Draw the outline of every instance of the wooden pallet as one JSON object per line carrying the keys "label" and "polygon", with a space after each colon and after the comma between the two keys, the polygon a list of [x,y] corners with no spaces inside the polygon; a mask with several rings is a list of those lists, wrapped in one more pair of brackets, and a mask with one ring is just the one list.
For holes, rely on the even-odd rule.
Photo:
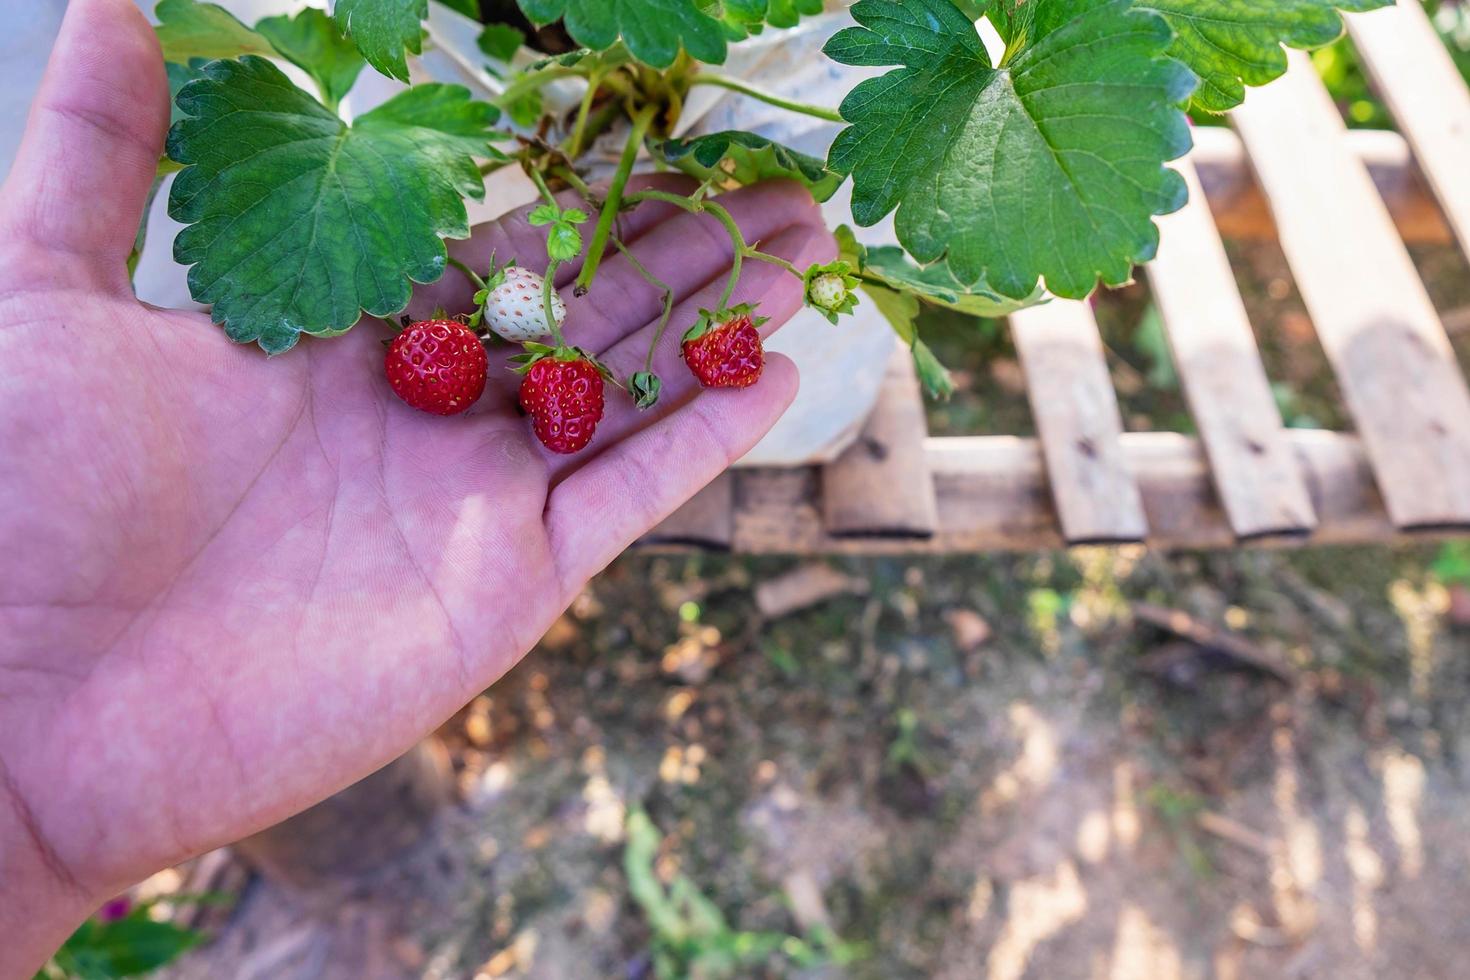
{"label": "wooden pallet", "polygon": [[[1416,0],[1401,0],[1398,6],[1349,18],[1349,30],[1403,134],[1348,132],[1305,55],[1293,51],[1288,75],[1251,95],[1232,117],[1233,129],[1196,129],[1196,150],[1176,165],[1191,187],[1191,203],[1181,212],[1162,219],[1160,256],[1146,269],[1198,435],[1124,432],[1096,323],[1086,302],[1053,301],[1010,320],[1039,437],[930,438],[909,358],[896,351],[879,402],[856,446],[822,468],[736,470],[724,475],[646,539],[649,546],[693,546],[757,553],[1028,549],[1087,543],[1145,542],[1160,547],[1224,547],[1242,543],[1347,543],[1470,530],[1470,392],[1404,242],[1457,242],[1470,255],[1470,94]],[[1353,419],[1355,433],[1284,429],[1221,237],[1278,239]]]}

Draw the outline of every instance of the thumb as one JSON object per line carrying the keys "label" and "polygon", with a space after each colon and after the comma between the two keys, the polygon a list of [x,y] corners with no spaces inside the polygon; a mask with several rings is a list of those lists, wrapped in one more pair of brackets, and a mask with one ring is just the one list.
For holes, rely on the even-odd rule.
{"label": "thumb", "polygon": [[135,235],[163,143],[169,117],[167,80],[155,32],[131,0],[71,0],[30,115],[11,173],[0,192],[0,231],[48,250],[74,254],[121,274]]}

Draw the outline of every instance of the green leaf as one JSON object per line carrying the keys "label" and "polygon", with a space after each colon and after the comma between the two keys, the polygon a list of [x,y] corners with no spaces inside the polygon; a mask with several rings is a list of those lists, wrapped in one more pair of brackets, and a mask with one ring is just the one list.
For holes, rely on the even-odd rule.
{"label": "green leaf", "polygon": [[923,341],[916,338],[912,347],[913,360],[919,380],[929,395],[937,400],[948,400],[955,392],[955,384],[949,371],[938,359],[931,349]]}
{"label": "green leaf", "polygon": [[237,57],[246,54],[271,55],[275,53],[268,40],[242,23],[222,7],[212,3],[202,3],[195,0],[160,0],[154,10],[159,22],[156,31],[166,61],[183,65],[193,58],[213,59]]}
{"label": "green leaf", "polygon": [[134,976],[155,970],[172,961],[202,940],[202,935],[170,923],[153,921],[144,914],[136,913],[106,924],[90,920],[77,930],[56,954],[54,962],[66,975],[83,977],[118,978]]}
{"label": "green leaf", "polygon": [[698,179],[746,185],[767,179],[779,177],[796,180],[807,186],[817,201],[827,201],[845,179],[828,168],[822,160],[799,152],[757,134],[740,131],[723,131],[688,139],[670,139],[653,143],[650,149],[666,161]]}
{"label": "green leaf", "polygon": [[494,154],[488,144],[493,107],[472,101],[463,87],[433,84],[413,87],[357,119],[351,127],[296,86],[267,59],[211,62],[179,95],[178,104],[188,117],[171,128],[167,145],[170,157],[185,166],[173,183],[169,213],[187,226],[175,240],[175,259],[189,266],[190,292],[198,302],[213,304],[213,317],[237,343],[253,341],[272,354],[290,349],[302,334],[329,335],[350,329],[364,311],[375,316],[393,316],[408,303],[411,281],[434,282],[446,268],[444,237],[467,237],[469,229],[463,198],[483,196],[483,182],[473,157]]}
{"label": "green leaf", "polygon": [[367,62],[383,74],[406,82],[410,79],[405,55],[421,53],[423,35],[422,22],[427,15],[427,0],[336,0],[333,14],[342,31],[350,36]]}
{"label": "green leaf", "polygon": [[695,0],[701,10],[718,19],[725,25],[732,40],[739,40],[762,31],[766,25],[784,29],[796,26],[801,17],[823,13],[823,0]]}
{"label": "green leaf", "polygon": [[525,36],[520,30],[509,24],[495,23],[486,25],[477,38],[477,44],[480,50],[489,57],[504,62],[509,62],[525,42]]}
{"label": "green leaf", "polygon": [[1192,101],[1197,108],[1221,113],[1242,103],[1245,86],[1264,85],[1286,72],[1287,60],[1282,45],[1304,49],[1330,44],[1342,34],[1343,24],[1338,11],[1365,11],[1389,5],[1395,0],[1180,0],[1140,0],[1138,6],[1161,14],[1176,34],[1168,53],[1190,67],[1201,81]]}
{"label": "green leaf", "polygon": [[532,22],[541,25],[562,19],[567,32],[579,44],[595,50],[606,50],[622,39],[635,58],[655,68],[670,68],[682,47],[694,60],[714,64],[723,63],[727,53],[725,31],[720,22],[701,10],[695,0],[518,0],[522,10]]}
{"label": "green leaf", "polygon": [[165,67],[169,90],[171,118],[170,123],[174,123],[183,118],[183,114],[178,108],[176,102],[177,95],[187,83],[201,77],[203,66],[209,62],[202,58],[191,58],[186,63],[166,62]]}
{"label": "green leaf", "polygon": [[480,4],[479,0],[437,0],[443,5],[477,21],[481,15]]}
{"label": "green leaf", "polygon": [[854,176],[853,215],[860,225],[873,225],[896,208],[899,241],[923,265],[944,259],[960,284],[987,283],[1005,297],[1029,297],[1040,278],[1058,296],[1084,297],[1100,279],[1112,285],[1129,281],[1133,264],[1153,257],[1159,236],[1150,216],[1177,210],[1187,197],[1184,181],[1162,164],[1187,152],[1192,140],[1179,104],[1192,91],[1193,77],[1184,66],[1163,56],[1172,34],[1158,14],[1131,9],[1131,0],[1056,0],[1036,6],[1027,44],[1005,68],[993,68],[973,24],[948,0],[861,0],[851,11],[862,26],[841,31],[827,43],[827,54],[845,65],[904,67],[859,84],[842,103],[841,114],[853,124],[835,140],[829,158],[831,169]]}
{"label": "green leaf", "polygon": [[257,23],[255,30],[266,38],[280,55],[306,72],[316,83],[325,103],[335,108],[352,88],[365,63],[355,44],[343,34],[334,21],[318,8],[305,8],[294,17],[281,15],[264,19]]}
{"label": "green leaf", "polygon": [[1133,344],[1136,350],[1150,361],[1146,376],[1149,386],[1159,390],[1174,390],[1178,388],[1179,381],[1160,311],[1156,305],[1151,303],[1144,312],[1134,335]]}

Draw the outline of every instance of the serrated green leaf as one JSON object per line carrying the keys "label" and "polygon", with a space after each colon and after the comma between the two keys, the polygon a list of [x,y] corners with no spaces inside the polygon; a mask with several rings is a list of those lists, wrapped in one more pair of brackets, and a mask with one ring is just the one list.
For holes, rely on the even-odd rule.
{"label": "serrated green leaf", "polygon": [[422,51],[423,21],[427,16],[427,0],[335,0],[333,14],[339,26],[353,41],[367,62],[382,74],[407,82],[409,78],[406,54],[418,54]]}
{"label": "serrated green leaf", "polygon": [[345,36],[334,21],[324,12],[315,8],[305,8],[293,17],[283,15],[264,19],[256,24],[255,30],[267,39],[279,54],[306,72],[316,83],[324,101],[331,107],[336,107],[352,88],[365,63],[355,44]]}
{"label": "serrated green leaf", "polygon": [[973,24],[948,0],[861,0],[851,11],[861,25],[835,34],[825,50],[841,64],[902,67],[856,86],[840,110],[852,124],[834,141],[828,165],[854,179],[853,214],[859,225],[873,225],[896,208],[898,240],[924,266],[944,259],[960,284],[986,283],[1007,298],[1029,297],[1041,278],[1059,296],[1084,297],[1100,279],[1112,285],[1129,281],[1133,264],[1153,257],[1159,235],[1150,217],[1178,209],[1187,197],[1183,179],[1162,164],[1187,152],[1192,140],[1179,103],[1190,94],[1195,79],[1183,65],[1163,56],[1172,36],[1165,21],[1155,13],[1132,9],[1130,0],[1059,0],[1037,5],[1026,46],[1002,69],[993,68]]}
{"label": "serrated green leaf", "polygon": [[192,58],[185,63],[167,62],[165,68],[169,89],[171,124],[177,121],[184,116],[176,104],[177,95],[187,83],[202,76],[202,69],[208,60],[201,58]]}
{"label": "serrated green leaf", "polygon": [[477,38],[477,44],[480,50],[489,57],[504,62],[509,62],[525,42],[525,35],[517,28],[508,24],[494,23],[486,25]]}
{"label": "serrated green leaf", "polygon": [[670,139],[653,143],[651,149],[666,161],[700,180],[732,181],[742,186],[777,177],[797,180],[804,184],[818,202],[828,200],[845,179],[828,168],[822,160],[797,151],[757,134],[740,131],[723,131],[688,139]]}
{"label": "serrated green leaf", "polygon": [[133,976],[153,971],[172,961],[202,940],[202,934],[165,922],[158,922],[136,912],[124,918],[106,923],[90,920],[77,929],[57,953],[53,961],[65,975],[88,978],[109,978]]}
{"label": "serrated green leaf", "polygon": [[271,55],[275,53],[267,39],[244,24],[222,7],[193,0],[160,0],[154,11],[159,23],[155,30],[166,61],[183,65],[193,58],[209,59],[237,57],[246,54]]}
{"label": "serrated green leaf", "polygon": [[731,39],[739,40],[762,31],[766,25],[784,29],[796,26],[801,17],[823,13],[823,0],[695,0],[701,10],[718,19],[724,24]]}
{"label": "serrated green leaf", "polygon": [[560,19],[571,37],[580,45],[599,51],[611,48],[621,39],[633,56],[642,62],[656,68],[670,68],[682,47],[694,60],[714,64],[723,63],[727,53],[725,32],[720,22],[699,9],[695,0],[518,0],[521,9],[533,23],[544,25]]}
{"label": "serrated green leaf", "polygon": [[473,157],[489,154],[491,107],[473,101],[463,87],[433,84],[413,87],[357,119],[351,127],[296,86],[265,58],[214,61],[179,93],[178,104],[188,116],[170,129],[168,154],[186,168],[174,179],[169,214],[188,225],[175,239],[175,258],[189,268],[190,292],[198,302],[213,304],[213,316],[236,342],[256,341],[271,354],[288,350],[302,334],[329,335],[350,329],[363,312],[386,317],[401,311],[410,297],[410,282],[435,282],[447,265],[443,238],[469,235],[464,197],[482,198],[484,184]]}
{"label": "serrated green leaf", "polygon": [[1156,11],[1168,22],[1176,37],[1168,52],[1191,68],[1201,81],[1192,101],[1194,106],[1211,112],[1224,112],[1242,103],[1245,86],[1265,85],[1285,72],[1288,63],[1282,46],[1307,49],[1331,43],[1340,36],[1344,28],[1339,11],[1363,11],[1391,5],[1393,0],[1188,0],[1139,0],[1138,7]]}

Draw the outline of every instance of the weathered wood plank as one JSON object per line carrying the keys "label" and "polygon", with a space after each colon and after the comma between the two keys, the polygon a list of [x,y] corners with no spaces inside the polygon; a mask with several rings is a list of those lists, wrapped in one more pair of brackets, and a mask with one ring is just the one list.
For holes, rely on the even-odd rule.
{"label": "weathered wood plank", "polygon": [[822,470],[822,512],[827,532],[835,536],[932,537],[937,523],[937,507],[923,446],[928,433],[921,391],[909,351],[896,343],[876,405],[856,443]]}
{"label": "weathered wood plank", "polygon": [[[816,505],[817,468],[737,471],[735,551],[756,554],[900,554],[981,551],[1029,551],[1066,545],[1052,501],[1039,441],[1007,436],[928,439],[925,447],[936,488],[939,524],[933,539],[838,538],[825,533]],[[1148,545],[1160,549],[1231,548],[1239,543],[1218,500],[1200,440],[1172,433],[1124,433],[1120,440],[1121,452],[1139,487],[1150,526]],[[1288,430],[1286,437],[1305,479],[1319,523],[1310,535],[1258,538],[1251,544],[1268,547],[1423,540],[1442,535],[1442,528],[1406,536],[1388,518],[1361,440],[1354,435],[1314,430]]]}
{"label": "weathered wood plank", "polygon": [[[1385,130],[1351,130],[1343,138],[1351,154],[1365,165],[1387,207],[1403,241],[1415,244],[1453,244],[1456,240],[1405,139],[1397,133]],[[1195,147],[1189,156],[1197,170],[1221,236],[1228,240],[1278,240],[1277,230],[1268,205],[1251,170],[1245,149],[1238,135],[1227,127],[1195,127],[1194,134]]]}
{"label": "weathered wood plank", "polygon": [[734,526],[734,474],[728,471],[723,473],[644,537],[640,544],[688,545],[711,550],[730,550]]}
{"label": "weathered wood plank", "polygon": [[1470,256],[1470,91],[1418,0],[1399,0],[1398,5],[1367,13],[1347,16],[1348,28],[1373,81],[1412,148],[1466,253]]}
{"label": "weathered wood plank", "polygon": [[1344,123],[1304,54],[1291,53],[1292,69],[1280,80],[1251,93],[1234,117],[1273,211],[1285,253],[1373,465],[1392,518],[1401,527],[1470,526],[1470,396],[1441,323],[1412,262],[1362,164],[1343,146]]}
{"label": "weathered wood plank", "polygon": [[1181,211],[1160,220],[1161,242],[1158,257],[1146,267],[1189,407],[1208,455],[1216,487],[1236,535],[1243,538],[1274,534],[1305,533],[1315,525],[1315,515],[1294,456],[1285,440],[1282,423],[1239,290],[1193,165],[1187,158],[1174,164],[1190,188],[1190,203]]}
{"label": "weathered wood plank", "polygon": [[1147,529],[1137,487],[1124,465],[1117,443],[1123,425],[1094,317],[1086,302],[1056,300],[1011,316],[1012,334],[1026,379],[1028,396],[1045,455],[1053,495],[1065,536],[1071,543],[1136,541],[1143,539]]}

